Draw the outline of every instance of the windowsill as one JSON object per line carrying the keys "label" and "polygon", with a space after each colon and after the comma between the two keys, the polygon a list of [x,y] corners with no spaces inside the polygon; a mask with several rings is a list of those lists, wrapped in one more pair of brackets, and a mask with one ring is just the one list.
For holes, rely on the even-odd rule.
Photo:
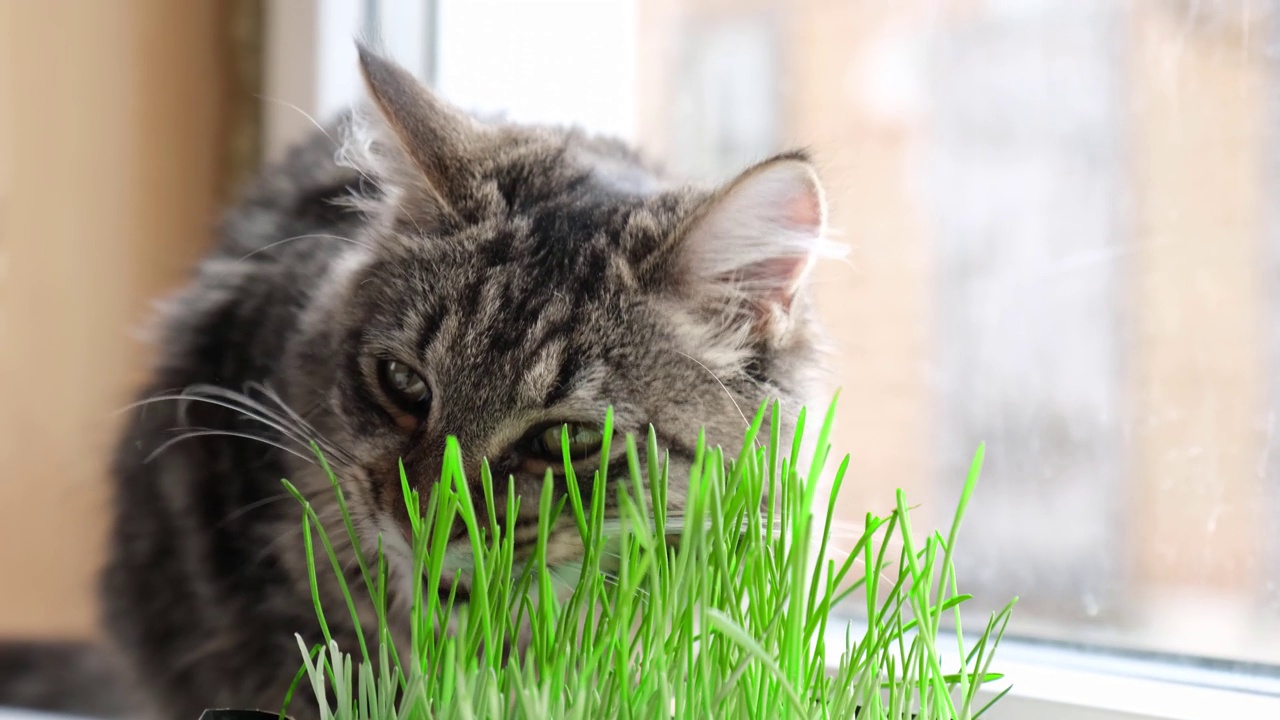
{"label": "windowsill", "polygon": [[1218,720],[1240,718],[1280,718],[1280,675],[1244,674],[1161,661],[1120,657],[1107,653],[1063,648],[1007,639],[1000,647],[992,667],[1006,676],[990,688],[995,693],[1012,683],[1012,691],[987,715],[993,720],[1010,720],[1014,718],[1116,720]]}
{"label": "windowsill", "polygon": [[[1280,719],[1280,670],[1258,668],[1256,672],[1236,672],[1155,658],[1128,657],[1102,650],[1094,651],[1006,637],[999,647],[990,671],[1004,674],[1004,679],[985,685],[978,708],[1003,689],[1012,685],[1010,692],[982,717],[991,720],[1191,720]],[[947,670],[957,665],[954,636],[941,634],[939,644]],[[828,649],[843,648],[844,628],[838,626],[828,631]]]}

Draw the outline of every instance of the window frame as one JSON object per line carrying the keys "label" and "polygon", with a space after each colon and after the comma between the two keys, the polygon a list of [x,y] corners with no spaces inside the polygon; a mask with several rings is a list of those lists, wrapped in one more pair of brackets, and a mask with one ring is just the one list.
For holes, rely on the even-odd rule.
{"label": "window frame", "polygon": [[362,86],[351,28],[359,28],[359,35],[374,42],[401,61],[411,63],[413,71],[430,82],[435,72],[437,0],[269,0],[265,9],[263,134],[264,155],[268,160],[277,158],[312,125],[322,122],[360,96]]}

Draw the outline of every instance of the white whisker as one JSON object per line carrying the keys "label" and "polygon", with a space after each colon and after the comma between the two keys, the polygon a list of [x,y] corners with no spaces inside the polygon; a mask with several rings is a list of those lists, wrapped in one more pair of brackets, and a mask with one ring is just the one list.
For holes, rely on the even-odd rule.
{"label": "white whisker", "polygon": [[331,239],[343,241],[369,250],[369,244],[350,238],[342,236],[329,234],[304,234],[285,238],[255,249],[239,258],[237,262],[242,262],[260,253],[265,252],[284,244],[295,241],[305,239]]}
{"label": "white whisker", "polygon": [[697,364],[711,376],[720,386],[741,417],[745,426],[750,427],[751,423],[744,414],[730,390],[727,387],[714,372],[699,360],[677,349],[676,352]]}
{"label": "white whisker", "polygon": [[278,98],[259,94],[255,96],[260,100],[278,104],[295,111],[307,120],[327,138],[331,141],[338,142],[328,132],[325,127],[312,116],[297,105],[288,101]]}
{"label": "white whisker", "polygon": [[163,443],[146,457],[143,462],[149,463],[166,450],[183,441],[196,438],[213,436],[238,438],[256,441],[291,454],[312,464],[316,464],[314,459],[284,445],[250,433],[210,429],[198,429],[182,434]]}
{"label": "white whisker", "polygon": [[262,507],[286,500],[295,500],[294,496],[290,493],[284,492],[252,502],[236,509],[224,516],[220,523],[221,525],[235,520],[247,513]]}
{"label": "white whisker", "polygon": [[[287,428],[271,418],[254,414],[245,408],[228,401],[195,395],[177,394],[154,396],[131,404],[124,409],[127,410],[161,402],[170,401],[180,403],[195,402],[202,402],[227,409],[258,422],[278,431],[289,439],[306,447],[305,439],[294,434]],[[179,409],[180,421],[186,424],[185,410]]]}

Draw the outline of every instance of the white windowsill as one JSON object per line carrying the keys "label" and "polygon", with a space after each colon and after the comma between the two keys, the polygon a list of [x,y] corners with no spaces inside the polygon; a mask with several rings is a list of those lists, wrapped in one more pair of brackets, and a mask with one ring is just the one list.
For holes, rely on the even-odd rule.
{"label": "white windowsill", "polygon": [[[1280,672],[1254,675],[1202,668],[1189,664],[1176,664],[1158,659],[1133,659],[1102,651],[1074,650],[1008,638],[999,647],[990,671],[1005,674],[1003,679],[986,685],[975,708],[979,708],[1005,687],[1013,685],[1009,693],[982,717],[987,720],[1280,720]],[[954,635],[939,637],[947,670],[957,665],[955,658],[947,655],[947,649],[955,647]],[[828,632],[828,650],[843,647],[843,627]]]}

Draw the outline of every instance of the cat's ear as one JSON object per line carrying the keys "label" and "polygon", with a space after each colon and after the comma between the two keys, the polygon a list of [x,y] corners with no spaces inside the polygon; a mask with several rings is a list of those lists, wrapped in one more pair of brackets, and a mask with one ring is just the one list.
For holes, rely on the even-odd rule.
{"label": "cat's ear", "polygon": [[378,112],[384,134],[390,134],[422,185],[420,189],[434,195],[441,206],[439,210],[448,212],[450,204],[456,202],[459,194],[467,189],[471,171],[467,149],[476,132],[473,120],[438,97],[414,77],[408,70],[381,56],[362,43],[357,43],[361,71],[369,94]]}
{"label": "cat's ear", "polygon": [[722,295],[727,294],[746,305],[753,314],[758,330],[769,330],[788,317],[817,257],[838,254],[840,248],[826,240],[826,206],[823,188],[808,158],[800,152],[775,157],[753,166],[710,196],[691,216],[679,238],[681,263],[685,276],[696,284],[694,289],[713,290]]}

